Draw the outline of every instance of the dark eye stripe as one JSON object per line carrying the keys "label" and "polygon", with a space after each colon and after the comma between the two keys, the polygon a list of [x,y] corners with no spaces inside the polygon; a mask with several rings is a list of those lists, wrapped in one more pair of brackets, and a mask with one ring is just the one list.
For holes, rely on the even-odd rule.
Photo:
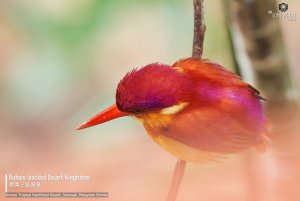
{"label": "dark eye stripe", "polygon": [[134,109],[132,112],[136,114],[139,114],[143,112],[143,110],[141,109]]}

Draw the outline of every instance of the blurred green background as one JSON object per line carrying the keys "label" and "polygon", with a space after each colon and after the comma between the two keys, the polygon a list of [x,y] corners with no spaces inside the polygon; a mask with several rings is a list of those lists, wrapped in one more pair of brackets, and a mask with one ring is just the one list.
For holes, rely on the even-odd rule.
{"label": "blurred green background", "polygon": [[[87,183],[74,183],[62,186],[58,183],[46,185],[44,191],[109,191],[111,200],[162,200],[166,194],[171,176],[175,159],[150,140],[141,125],[129,118],[123,118],[82,131],[75,131],[76,127],[85,120],[113,103],[116,86],[125,73],[133,68],[156,62],[171,64],[177,60],[191,56],[193,31],[193,9],[191,1],[177,0],[126,0],[122,1],[110,0],[12,0],[0,2],[0,119],[1,152],[0,157],[2,174],[15,173],[33,174],[44,173],[59,173],[64,172],[91,175],[92,179]],[[238,155],[218,164],[200,165],[191,165],[187,172],[181,196],[193,201],[199,192],[203,196],[201,200],[243,200],[246,188],[243,184],[242,160]],[[233,63],[224,22],[221,1],[205,1],[205,21],[207,29],[205,37],[204,56],[231,69]],[[292,71],[296,78],[300,78],[299,63],[299,18],[296,22],[282,21],[283,30]],[[299,3],[290,0],[289,6],[300,13]],[[221,196],[204,192],[217,190],[225,194]],[[219,180],[227,180],[227,184],[219,183]]]}

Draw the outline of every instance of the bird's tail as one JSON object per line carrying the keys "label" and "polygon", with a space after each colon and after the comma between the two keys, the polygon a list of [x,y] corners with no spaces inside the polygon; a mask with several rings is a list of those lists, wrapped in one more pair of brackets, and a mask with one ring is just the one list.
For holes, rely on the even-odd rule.
{"label": "bird's tail", "polygon": [[266,119],[265,121],[265,125],[263,131],[261,133],[261,143],[256,146],[255,147],[258,152],[265,152],[267,148],[268,148],[270,144],[270,140],[272,137],[272,131],[271,133],[272,127],[272,123]]}

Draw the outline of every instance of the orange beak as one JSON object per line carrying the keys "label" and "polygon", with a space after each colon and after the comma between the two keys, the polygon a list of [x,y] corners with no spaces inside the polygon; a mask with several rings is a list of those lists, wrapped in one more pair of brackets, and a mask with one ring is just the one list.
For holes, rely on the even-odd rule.
{"label": "orange beak", "polygon": [[114,104],[105,110],[96,115],[84,123],[79,126],[76,130],[79,130],[93,126],[109,121],[116,118],[124,116],[128,116],[130,114],[120,111],[118,108],[116,104]]}

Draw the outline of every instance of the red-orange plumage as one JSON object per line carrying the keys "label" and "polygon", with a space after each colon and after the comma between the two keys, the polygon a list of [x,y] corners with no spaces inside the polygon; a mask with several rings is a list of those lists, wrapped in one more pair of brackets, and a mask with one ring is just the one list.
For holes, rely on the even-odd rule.
{"label": "red-orange plumage", "polygon": [[[213,152],[230,153],[240,151],[248,147],[260,145],[265,143],[265,137],[262,135],[265,131],[265,121],[258,92],[244,82],[236,75],[226,70],[222,67],[204,60],[200,61],[195,59],[188,59],[175,63],[172,67],[181,67],[183,71],[194,79],[198,88],[190,102],[190,105],[183,111],[177,114],[176,119],[172,125],[170,125],[169,130],[165,135],[199,149]],[[181,135],[184,131],[187,135]]]}
{"label": "red-orange plumage", "polygon": [[143,124],[151,138],[168,151],[179,158],[187,161],[198,162],[209,160],[222,154],[227,154],[236,153],[252,147],[262,148],[267,144],[268,134],[260,97],[258,91],[248,84],[244,82],[235,74],[226,70],[222,66],[203,60],[189,58],[176,62],[173,66],[169,66],[157,63],[148,65],[138,70],[135,70],[127,74],[119,83],[116,95],[116,104],[119,110],[127,114],[137,117]]}

